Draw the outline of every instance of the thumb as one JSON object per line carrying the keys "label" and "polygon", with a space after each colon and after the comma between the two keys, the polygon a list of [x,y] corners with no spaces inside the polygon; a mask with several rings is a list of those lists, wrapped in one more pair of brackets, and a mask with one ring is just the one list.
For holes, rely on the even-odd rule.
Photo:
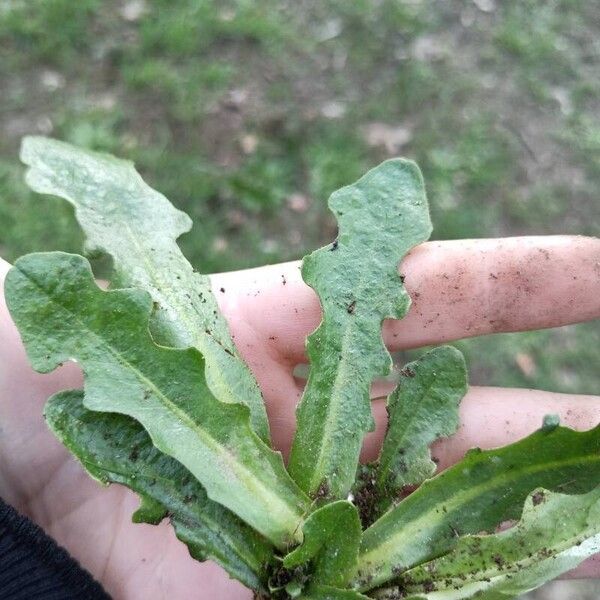
{"label": "thumb", "polygon": [[47,428],[42,415],[44,403],[49,396],[62,389],[81,387],[81,375],[76,365],[69,364],[48,375],[37,374],[31,369],[18,332],[9,314],[4,297],[4,283],[6,275],[10,269],[10,264],[0,258],[0,495],[8,502],[18,508],[24,508],[41,484],[40,476],[49,472],[54,464],[64,455],[65,451]]}

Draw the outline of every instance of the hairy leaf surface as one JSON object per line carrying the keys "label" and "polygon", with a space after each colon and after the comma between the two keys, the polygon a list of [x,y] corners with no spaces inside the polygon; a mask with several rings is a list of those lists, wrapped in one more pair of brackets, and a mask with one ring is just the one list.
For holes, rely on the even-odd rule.
{"label": "hairy leaf surface", "polygon": [[250,406],[252,427],[265,442],[269,440],[268,422],[261,393],[250,371],[239,357],[224,318],[219,311],[208,277],[195,272],[176,244],[177,237],[191,229],[192,222],[186,214],[174,208],[164,196],[147,185],[130,162],[107,155],[84,150],[56,140],[38,137],[28,137],[22,142],[21,159],[30,167],[25,180],[34,191],[60,196],[74,205],[77,219],[87,236],[87,247],[92,251],[100,251],[112,256],[118,284],[123,287],[140,287],[150,293],[155,303],[151,332],[159,344],[180,347],[197,347],[205,358],[207,383],[217,399],[224,402],[241,402]]}
{"label": "hairy leaf surface", "polygon": [[399,385],[388,399],[388,426],[381,453],[376,469],[375,482],[379,512],[386,509],[404,486],[420,484],[435,473],[436,465],[431,459],[429,447],[435,440],[454,434],[459,424],[458,407],[467,390],[467,375],[465,362],[461,352],[450,346],[443,346],[432,350],[417,360],[404,367]]}
{"label": "hairy leaf surface", "polygon": [[328,204],[339,223],[339,237],[332,245],[320,249],[305,257],[302,268],[303,279],[318,293],[323,311],[323,322],[308,339],[307,350],[311,365],[310,375],[297,412],[297,427],[288,468],[303,490],[313,495],[325,493],[332,498],[344,498],[352,485],[364,434],[374,427],[370,406],[369,392],[372,379],[388,374],[391,368],[391,358],[382,341],[381,328],[383,318],[402,318],[409,308],[410,300],[398,271],[399,262],[411,248],[429,237],[431,226],[422,178],[417,166],[408,160],[388,160],[369,172],[354,184],[333,192]]}
{"label": "hairy leaf surface", "polygon": [[90,475],[104,484],[117,483],[125,485],[140,495],[143,502],[133,518],[137,522],[157,523],[168,514],[179,539],[187,544],[191,555],[198,560],[212,560],[218,562],[227,572],[250,588],[257,590],[265,590],[266,566],[272,558],[272,546],[231,512],[208,498],[203,487],[179,462],[157,450],[146,431],[133,419],[121,414],[90,411],[83,406],[83,391],[68,391],[54,395],[47,403],[45,409],[46,421],[54,433],[79,460]]}
{"label": "hairy leaf surface", "polygon": [[349,576],[356,564],[361,536],[361,525],[356,507],[348,501],[338,501],[326,505],[311,513],[304,523],[303,528],[304,540],[302,544],[284,558],[284,567],[290,569],[311,561],[312,567],[312,581],[316,584],[341,587],[347,583]]}
{"label": "hairy leaf surface", "polygon": [[155,446],[181,462],[204,486],[211,499],[224,505],[281,548],[291,541],[309,502],[286,473],[281,457],[265,445],[250,428],[248,408],[244,405],[221,403],[214,398],[205,383],[203,358],[195,348],[176,349],[157,346],[148,333],[148,322],[152,301],[146,292],[139,290],[120,290],[104,292],[95,284],[89,264],[83,257],[58,252],[29,255],[18,260],[6,278],[5,289],[9,309],[20,331],[32,364],[39,372],[49,372],[65,361],[76,358],[85,372],[85,406],[92,410],[126,414],[138,420],[149,433]]}
{"label": "hairy leaf surface", "polygon": [[353,590],[339,589],[329,586],[314,586],[311,591],[304,594],[304,592],[300,598],[300,600],[367,600],[369,598]]}
{"label": "hairy leaf surface", "polygon": [[354,587],[361,590],[372,589],[398,576],[401,572],[448,551],[455,546],[459,535],[489,531],[504,521],[519,518],[526,496],[537,487],[569,493],[588,492],[600,483],[600,426],[590,431],[578,432],[562,427],[543,428],[525,439],[505,447],[488,451],[470,450],[463,460],[424,484],[364,532],[357,570],[354,575]]}
{"label": "hairy leaf surface", "polygon": [[375,593],[375,598],[395,600],[400,590],[404,598],[414,596],[413,600],[460,600],[470,598],[485,600],[508,600],[533,589],[575,567],[588,557],[600,551],[600,487],[586,494],[570,496],[538,490],[530,495],[526,501],[522,518],[513,528],[495,535],[469,536],[460,539],[455,549],[447,555],[411,570],[401,576],[398,586]]}

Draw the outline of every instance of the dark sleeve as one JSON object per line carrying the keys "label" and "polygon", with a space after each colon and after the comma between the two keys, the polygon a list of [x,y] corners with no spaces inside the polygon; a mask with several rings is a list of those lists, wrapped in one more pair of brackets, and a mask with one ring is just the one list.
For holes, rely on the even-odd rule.
{"label": "dark sleeve", "polygon": [[111,600],[102,587],[64,549],[60,547],[36,525],[28,519],[22,516],[0,499],[0,600]]}

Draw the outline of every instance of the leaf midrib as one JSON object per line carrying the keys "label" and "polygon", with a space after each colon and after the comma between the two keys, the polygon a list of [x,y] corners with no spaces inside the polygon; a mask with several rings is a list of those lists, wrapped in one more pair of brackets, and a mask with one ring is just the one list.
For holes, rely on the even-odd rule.
{"label": "leaf midrib", "polygon": [[[146,265],[146,271],[149,276],[150,284],[159,297],[163,299],[165,306],[172,309],[176,316],[175,323],[184,323],[185,327],[176,327],[177,337],[181,346],[194,346],[204,355],[206,369],[210,362],[216,367],[218,362],[213,360],[211,352],[206,352],[207,338],[211,338],[218,346],[225,348],[222,342],[215,335],[204,332],[204,327],[199,326],[201,319],[195,300],[191,302],[192,306],[192,313],[197,315],[199,321],[195,321],[177,292],[168,290],[174,290],[161,276],[161,271],[154,268],[153,262],[149,260],[143,246],[127,221],[123,218],[122,223],[132,244],[136,248],[138,259]],[[212,368],[211,373],[213,380],[218,379],[219,386],[231,392],[231,385],[224,375],[223,368]],[[234,345],[231,355],[241,367],[242,365]],[[191,335],[189,340],[181,335],[181,330],[189,332],[197,332]],[[236,403],[235,397],[228,397],[226,403]],[[178,246],[173,243],[174,251],[180,252]],[[182,260],[186,261],[185,257],[181,255]],[[245,400],[238,403],[246,404]],[[219,398],[219,400],[225,402],[225,399]],[[107,250],[111,255],[114,253]],[[192,271],[191,277],[195,276]]]}
{"label": "leaf midrib", "polygon": [[[388,480],[389,476],[394,464],[394,454],[398,454],[398,450],[403,444],[409,429],[414,422],[422,413],[421,409],[423,403],[423,399],[431,390],[437,382],[435,380],[422,389],[422,393],[418,395],[419,400],[419,409],[413,412],[405,422],[405,425],[401,434],[395,445],[396,449],[385,463],[380,462],[378,466],[379,476],[377,480],[377,485],[380,489],[386,480]],[[401,396],[401,389],[399,385],[391,394]],[[420,444],[417,448],[429,449],[429,444]],[[408,485],[412,483],[404,480],[401,485]],[[400,397],[397,398],[398,402],[401,401]],[[428,457],[431,462],[430,453]],[[397,479],[392,475],[395,481]]]}
{"label": "leaf midrib", "polygon": [[[319,445],[318,456],[309,485],[309,491],[315,491],[322,482],[324,465],[327,457],[333,454],[330,449],[333,443],[334,434],[338,429],[338,419],[343,403],[340,397],[339,390],[346,380],[346,373],[350,367],[350,362],[346,357],[352,354],[344,350],[355,335],[356,321],[351,319],[343,334],[339,353],[342,357],[337,368],[331,391],[330,399],[335,401],[328,401],[326,411],[327,417],[323,420],[324,425],[322,441]],[[367,272],[363,270],[357,283],[353,288],[363,290]],[[386,351],[381,333],[381,328],[385,315],[380,318],[377,314],[375,318],[379,325],[379,341]],[[318,333],[318,329],[325,325],[327,315],[323,306],[324,319],[319,327],[310,337],[309,342]],[[327,336],[327,344],[330,345],[330,336]],[[361,404],[365,398],[360,397]],[[401,283],[399,274],[397,280]],[[365,294],[355,294],[359,297]]]}
{"label": "leaf midrib", "polygon": [[[153,263],[148,259],[147,254],[144,250],[137,237],[126,220],[121,221],[132,244],[136,247],[137,251],[138,259],[146,265],[146,271],[149,276],[151,284],[154,289],[160,296],[164,298],[167,306],[172,306],[174,311],[178,316],[179,320],[188,325],[182,330],[190,332],[190,340],[180,340],[186,345],[190,344],[202,350],[200,342],[202,338],[202,334],[198,335],[191,335],[191,332],[198,332],[197,323],[193,323],[183,305],[179,299],[178,294],[174,293],[170,294],[164,290],[172,289],[162,278],[159,271],[154,269]],[[106,250],[112,255],[113,251]],[[181,331],[181,326],[177,329]],[[177,335],[181,339],[181,335]]]}
{"label": "leaf midrib", "polygon": [[[463,572],[464,576],[441,574],[439,580],[433,577],[434,583],[438,581],[442,584],[435,589],[433,593],[443,593],[451,588],[456,590],[456,585],[460,585],[462,591],[468,587],[484,583],[489,584],[482,589],[493,588],[492,582],[508,578],[516,572],[526,569],[531,566],[539,566],[549,561],[555,560],[566,551],[572,549],[582,535],[573,536],[556,544],[550,544],[551,549],[557,549],[552,555],[544,558],[540,561],[538,555],[535,551],[529,555],[512,560],[502,572],[497,569],[480,570],[467,572]],[[418,586],[408,586],[405,592],[418,593]],[[600,536],[600,526],[595,529],[597,533],[585,541],[589,541]],[[595,530],[588,524],[586,532]],[[448,580],[453,582],[447,585]]]}
{"label": "leaf midrib", "polygon": [[[227,464],[231,467],[239,467],[231,470],[235,472],[240,471],[239,476],[251,490],[260,491],[260,496],[264,497],[266,492],[266,497],[273,497],[266,485],[256,485],[260,480],[241,463],[233,459],[233,453],[202,428],[174,403],[150,380],[140,371],[129,362],[100,335],[91,329],[80,319],[78,314],[74,312],[46,292],[43,286],[25,272],[19,268],[19,272],[34,285],[55,305],[74,319],[94,340],[98,340],[123,368],[130,370],[139,381],[153,390],[159,402],[165,405],[166,410],[171,412],[178,418],[214,451],[218,455],[224,457]],[[285,511],[291,514],[297,523],[301,520],[302,514],[291,509],[287,502],[283,502],[277,495],[278,504],[285,506]],[[115,293],[114,291],[105,292],[97,291],[108,294]],[[249,426],[248,428],[249,435],[253,435]]]}
{"label": "leaf midrib", "polygon": [[[345,375],[348,368],[348,361],[343,359],[339,361],[340,365],[336,372],[330,397],[331,401],[327,405],[326,416],[323,420],[324,427],[323,431],[322,442],[319,446],[318,455],[309,488],[311,491],[316,489],[320,485],[322,478],[322,474],[327,457],[331,457],[332,453],[330,450],[332,443],[334,434],[338,429],[338,418],[342,403],[339,397],[340,380],[345,381]],[[340,350],[342,356],[346,355],[344,350],[347,346],[348,342],[348,337],[353,335],[352,328],[350,325],[344,333]],[[344,378],[341,377],[343,372]]]}

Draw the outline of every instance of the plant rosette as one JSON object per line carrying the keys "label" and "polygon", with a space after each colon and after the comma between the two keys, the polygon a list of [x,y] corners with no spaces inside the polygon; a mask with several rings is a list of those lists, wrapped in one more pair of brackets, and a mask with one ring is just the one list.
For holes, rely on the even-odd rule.
{"label": "plant rosette", "polygon": [[[192,227],[190,219],[144,182],[131,163],[46,138],[25,138],[21,157],[28,166],[27,183],[35,191],[68,199],[86,236],[86,251],[111,256],[113,268],[110,290],[101,290],[85,257],[59,252],[31,254],[18,259],[5,280],[6,299],[34,369],[45,374],[69,359],[78,361],[85,374],[84,390],[64,391],[48,399],[44,413],[50,428],[96,481],[126,485],[141,497],[133,521],[156,524],[167,517],[195,560],[214,560],[261,598],[329,600],[384,599],[442,600],[514,598],[567,571],[600,550],[600,428],[579,432],[562,427],[550,416],[534,434],[508,446],[488,451],[473,449],[456,465],[438,474],[428,448],[435,441],[457,431],[459,405],[467,390],[467,370],[461,353],[449,346],[436,347],[402,369],[399,383],[387,399],[388,428],[378,460],[359,466],[359,455],[365,434],[374,428],[369,392],[372,382],[391,373],[392,361],[380,335],[383,319],[403,319],[411,303],[397,267],[409,250],[429,238],[431,227],[423,180],[416,163],[401,159],[388,160],[330,197],[329,206],[339,225],[338,238],[304,258],[301,277],[319,296],[323,321],[306,341],[311,370],[297,410],[297,426],[288,466],[272,447],[265,407],[259,387],[237,351],[206,277],[192,268],[177,246],[177,238]],[[509,521],[513,525],[500,533],[498,528]]]}

